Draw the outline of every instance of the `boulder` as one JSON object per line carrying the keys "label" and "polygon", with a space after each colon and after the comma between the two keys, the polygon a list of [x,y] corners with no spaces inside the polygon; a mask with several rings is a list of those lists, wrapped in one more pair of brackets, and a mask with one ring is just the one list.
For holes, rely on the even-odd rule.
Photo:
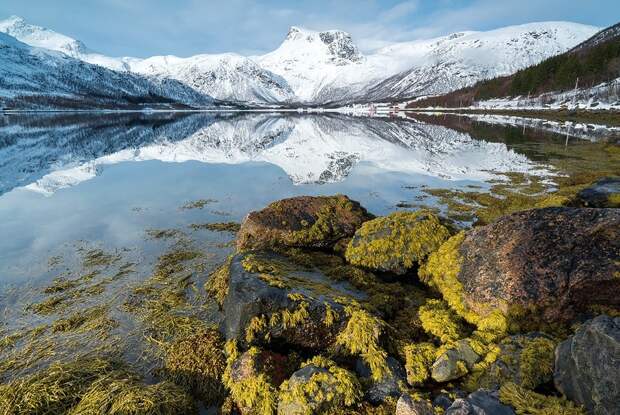
{"label": "boulder", "polygon": [[359,358],[356,363],[356,371],[359,377],[367,380],[369,386],[366,391],[366,399],[370,402],[376,404],[384,401],[389,397],[399,397],[404,391],[406,383],[406,375],[405,370],[399,362],[391,356],[386,359],[387,363],[388,373],[382,380],[377,382],[372,380],[372,375],[369,365]]}
{"label": "boulder", "polygon": [[613,318],[603,315],[595,318],[585,323],[571,336],[557,347],[555,355],[555,365],[554,382],[557,389],[565,395],[568,399],[584,406],[590,413],[598,415],[620,413],[620,317]]}
{"label": "boulder", "polygon": [[505,315],[518,317],[514,322],[535,328],[536,324],[571,321],[580,312],[588,311],[594,306],[620,307],[620,261],[620,209],[546,208],[518,212],[503,217],[491,224],[476,228],[467,233],[455,236],[433,254],[420,272],[422,278],[439,289],[450,305],[472,323],[499,310]]}
{"label": "boulder", "polygon": [[620,207],[620,177],[606,177],[597,181],[587,188],[580,191],[575,198],[575,203],[579,206],[594,208],[616,208]]}
{"label": "boulder", "polygon": [[456,399],[450,407],[445,411],[444,415],[515,415],[515,411],[510,407],[505,405],[500,402],[498,393],[497,391],[479,390],[462,399],[463,398]]}
{"label": "boulder", "polygon": [[353,265],[362,266],[373,270],[403,274],[438,248],[450,235],[450,231],[435,214],[427,211],[420,211],[416,212],[396,212],[384,217],[377,218],[366,222],[357,230],[348,245],[345,254],[346,259]]}
{"label": "boulder", "polygon": [[404,394],[397,400],[395,415],[434,415],[435,413],[432,405],[428,401],[424,400],[415,400],[408,394]]}
{"label": "boulder", "polygon": [[288,247],[319,248],[323,249],[330,248],[340,240],[352,236],[362,223],[373,218],[360,204],[342,195],[322,197],[303,196],[285,199],[272,203],[263,210],[252,212],[245,218],[238,233],[237,244],[238,250],[261,249]]}
{"label": "boulder", "polygon": [[482,371],[473,372],[471,380],[477,388],[496,390],[504,383],[511,382],[529,389],[533,389],[552,380],[554,367],[554,353],[556,342],[550,337],[544,334],[535,332],[526,334],[509,336],[502,340],[498,345],[499,350],[496,359],[488,365],[483,365]]}
{"label": "boulder", "polygon": [[291,373],[288,369],[290,366],[288,358],[285,356],[271,351],[253,348],[243,353],[231,364],[230,377],[232,382],[239,383],[245,380],[255,378],[261,375],[265,375],[268,381],[276,387],[282,383]]}
{"label": "boulder", "polygon": [[365,300],[368,295],[352,287],[347,281],[334,281],[317,269],[296,264],[286,257],[275,253],[260,251],[239,253],[231,258],[223,269],[214,274],[211,278],[218,278],[225,281],[214,285],[224,287],[221,305],[224,317],[220,328],[227,340],[236,339],[242,343],[263,344],[274,343],[311,349],[324,349],[335,341],[336,336],[346,325],[347,317],[343,306],[334,299],[346,298],[354,300]]}
{"label": "boulder", "polygon": [[278,415],[300,415],[320,413],[330,413],[330,411],[355,404],[362,396],[361,387],[354,374],[338,366],[332,361],[316,356],[303,367],[292,374],[290,378],[281,385],[277,410]]}
{"label": "boulder", "polygon": [[438,382],[445,382],[459,378],[465,375],[472,369],[474,364],[481,358],[472,348],[467,340],[460,340],[451,348],[439,356],[432,366],[431,377]]}

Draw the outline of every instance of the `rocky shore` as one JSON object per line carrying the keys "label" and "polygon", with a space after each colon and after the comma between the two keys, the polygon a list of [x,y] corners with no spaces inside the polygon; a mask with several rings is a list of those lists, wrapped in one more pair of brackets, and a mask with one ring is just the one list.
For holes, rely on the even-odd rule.
{"label": "rocky shore", "polygon": [[[247,216],[237,232],[235,252],[205,281],[206,295],[218,304],[221,316],[219,327],[208,327],[180,315],[174,321],[152,311],[179,303],[179,292],[171,292],[171,277],[182,262],[194,257],[182,252],[162,258],[147,290],[148,320],[155,323],[149,337],[163,349],[162,367],[154,372],[159,383],[144,383],[112,362],[95,360],[59,365],[0,386],[0,404],[13,406],[4,414],[58,413],[83,414],[138,414],[197,413],[197,400],[223,414],[259,415],[348,414],[405,415],[620,414],[620,212],[618,208],[619,181],[611,177],[585,189],[564,205],[513,212],[485,225],[467,229],[428,210],[398,212],[376,218],[362,206],[344,195],[283,199]],[[162,340],[167,332],[175,334],[173,343]],[[155,289],[154,282],[167,284],[161,293]],[[35,394],[54,396],[44,401]],[[132,309],[144,307],[136,300]]]}

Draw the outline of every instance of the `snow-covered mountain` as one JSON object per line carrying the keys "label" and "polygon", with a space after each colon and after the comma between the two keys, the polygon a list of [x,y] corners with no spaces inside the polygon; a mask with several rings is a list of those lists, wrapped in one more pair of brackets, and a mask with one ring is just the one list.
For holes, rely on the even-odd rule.
{"label": "snow-covered mountain", "polygon": [[63,53],[27,45],[4,33],[0,33],[0,107],[13,108],[43,109],[69,107],[76,108],[114,108],[145,105],[163,105],[167,106],[181,103],[205,106],[214,104],[212,99],[178,82],[167,79],[149,79],[139,75],[117,72],[73,58]]}
{"label": "snow-covered mountain", "polygon": [[257,104],[308,104],[347,103],[354,101],[388,100],[446,93],[484,79],[511,74],[518,70],[570,49],[596,33],[600,28],[568,22],[546,22],[507,27],[486,32],[463,32],[428,40],[396,43],[364,55],[359,50],[349,34],[336,30],[317,32],[296,27],[292,27],[281,45],[274,51],[261,56],[245,57],[236,54],[200,55],[187,58],[160,56],[144,59],[126,57],[114,58],[95,53],[79,41],[51,30],[28,24],[22,19],[14,17],[0,23],[0,32],[8,33],[25,43],[62,52],[84,61],[119,71],[131,72],[160,79],[175,79],[199,92],[221,100]]}
{"label": "snow-covered mountain", "polygon": [[597,27],[565,22],[544,22],[502,28],[486,32],[461,32],[434,39],[392,44],[365,56],[360,53],[349,35],[339,31],[315,32],[294,27],[279,48],[273,52],[256,58],[260,64],[285,78],[302,102],[314,103],[386,100],[441,94],[473,84],[480,80],[511,74],[521,69],[568,50],[596,33]]}
{"label": "snow-covered mountain", "polygon": [[102,66],[117,71],[131,72],[159,79],[164,78],[177,80],[201,93],[222,101],[228,101],[248,103],[263,103],[276,104],[294,101],[294,94],[286,82],[280,77],[261,67],[246,57],[236,54],[198,55],[187,58],[181,58],[174,56],[157,56],[146,59],[127,57],[116,58],[103,55],[90,50],[80,41],[46,28],[29,24],[22,18],[14,16],[0,23],[0,31],[10,35],[29,45],[58,51],[86,62]]}

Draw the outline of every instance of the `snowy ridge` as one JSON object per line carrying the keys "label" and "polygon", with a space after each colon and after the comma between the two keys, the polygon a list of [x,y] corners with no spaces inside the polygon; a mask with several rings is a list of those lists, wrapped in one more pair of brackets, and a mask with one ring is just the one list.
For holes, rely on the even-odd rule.
{"label": "snowy ridge", "polygon": [[594,35],[600,28],[575,23],[561,22],[545,22],[506,27],[486,32],[461,32],[433,39],[396,43],[365,55],[361,53],[348,33],[337,30],[319,32],[292,26],[280,47],[262,56],[244,57],[236,54],[198,55],[186,58],[171,56],[157,56],[146,59],[126,57],[117,58],[101,55],[90,50],[79,41],[45,28],[27,24],[23,19],[13,17],[0,23],[0,32],[8,33],[25,43],[58,51],[87,62],[118,71],[130,72],[158,79],[174,79],[202,94],[221,100],[260,105],[301,104],[318,105],[335,103],[341,104],[359,101],[381,101],[447,93],[485,79],[511,74],[518,70],[570,49]]}
{"label": "snowy ridge", "polygon": [[27,107],[45,109],[62,107],[68,101],[84,107],[102,107],[111,106],[117,108],[123,105],[129,105],[162,103],[167,105],[177,102],[206,106],[213,104],[213,100],[177,82],[166,80],[150,80],[138,75],[116,72],[99,66],[86,63],[59,52],[29,46],[4,33],[0,33],[0,107],[17,108]]}

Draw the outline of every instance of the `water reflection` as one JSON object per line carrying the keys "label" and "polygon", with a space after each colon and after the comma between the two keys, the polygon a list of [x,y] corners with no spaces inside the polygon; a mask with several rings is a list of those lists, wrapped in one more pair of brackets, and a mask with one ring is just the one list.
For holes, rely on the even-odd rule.
{"label": "water reflection", "polygon": [[445,127],[412,120],[392,120],[338,116],[263,114],[196,114],[147,116],[117,115],[89,118],[50,117],[43,119],[18,118],[9,120],[0,129],[0,194],[19,186],[48,195],[60,189],[89,180],[101,173],[105,166],[130,161],[160,160],[166,162],[198,161],[208,163],[240,164],[252,161],[270,163],[282,169],[295,184],[343,182],[357,163],[365,162],[383,171],[422,174],[449,180],[489,180],[493,171],[529,171],[537,167],[524,156],[509,149],[504,144],[477,140],[466,134]]}

